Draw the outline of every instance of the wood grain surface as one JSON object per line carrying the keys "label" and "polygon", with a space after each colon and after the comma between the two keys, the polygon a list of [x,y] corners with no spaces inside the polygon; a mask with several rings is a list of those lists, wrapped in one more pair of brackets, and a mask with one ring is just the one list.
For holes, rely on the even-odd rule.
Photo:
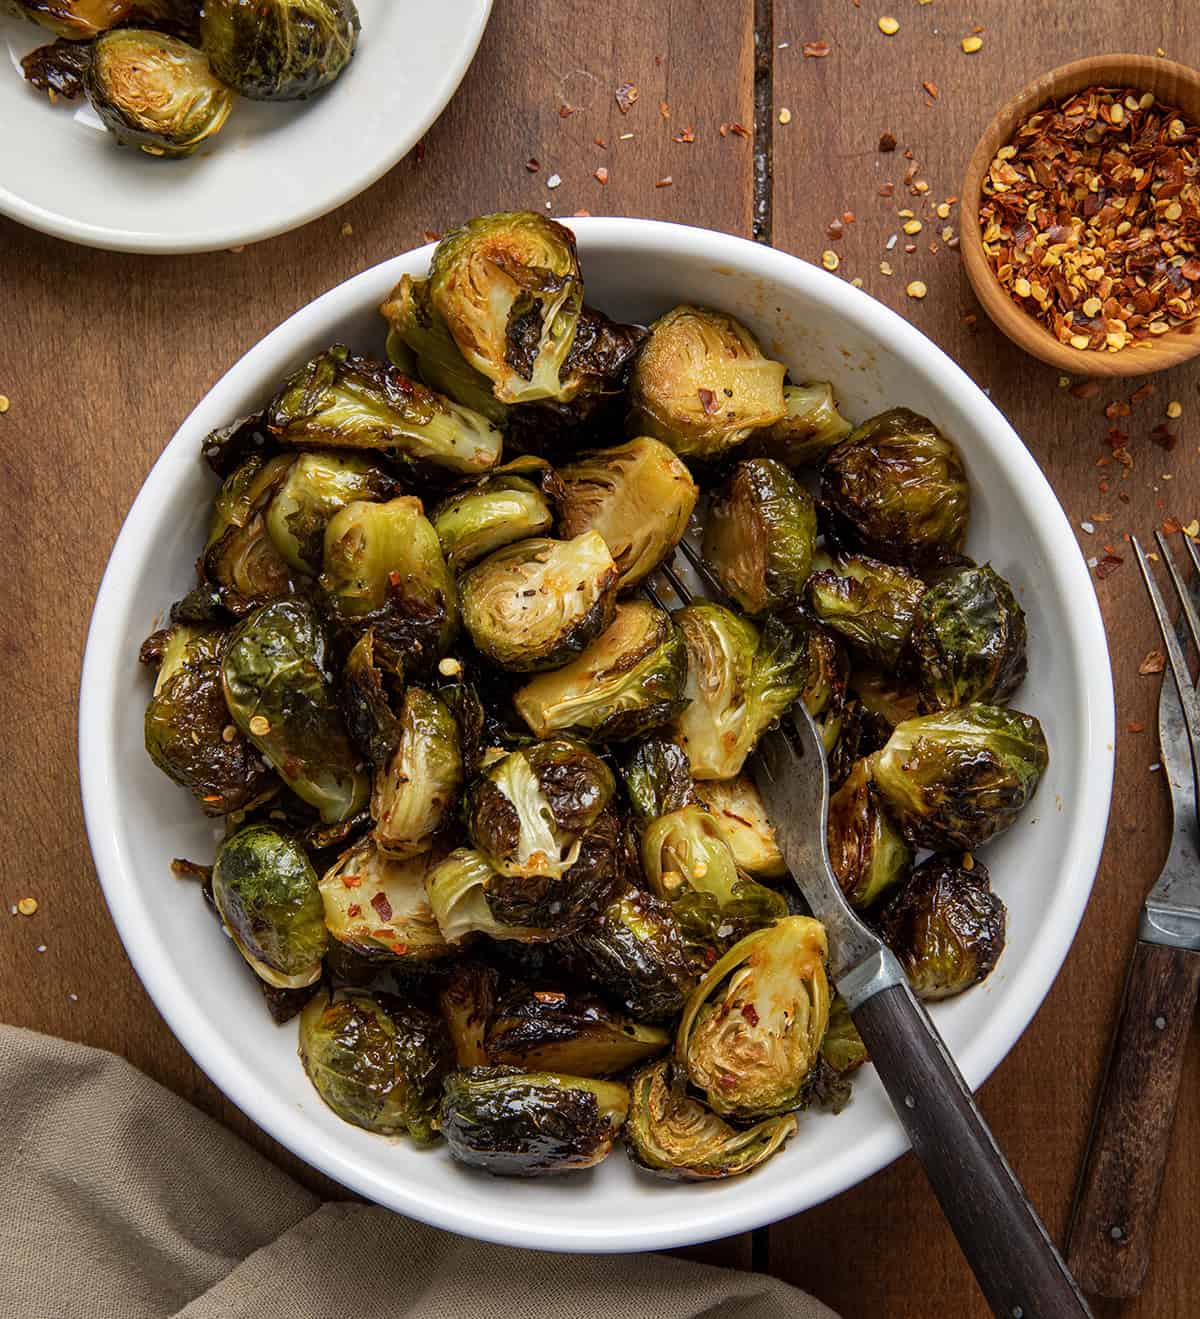
{"label": "wood grain surface", "polygon": [[[94,253],[0,222],[4,323],[0,338],[0,391],[12,400],[0,423],[2,593],[0,615],[0,792],[0,1019],[115,1050],[238,1131],[314,1187],[338,1194],[253,1128],[195,1068],[156,1014],[125,958],[96,885],[83,828],[75,763],[76,685],[91,603],[119,524],[152,462],[197,398],[264,332],[326,288],[474,212],[513,207],[657,216],[749,235],[756,218],[775,245],[812,260],[834,248],[843,274],[910,318],[988,388],[1042,464],[1078,531],[1085,554],[1101,558],[1108,543],[1124,561],[1096,587],[1110,632],[1120,725],[1114,807],[1102,870],[1073,951],[1037,1019],[982,1091],[982,1106],[1013,1165],[1060,1244],[1143,894],[1166,852],[1167,808],[1152,731],[1158,680],[1136,672],[1154,642],[1152,617],[1122,536],[1200,515],[1200,366],[1155,378],[1153,395],[1114,423],[1102,411],[1132,385],[1077,398],[1050,369],[1018,353],[976,311],[956,254],[937,238],[941,221],[901,187],[910,148],[934,204],[956,193],[971,148],[997,105],[1036,75],[1069,59],[1119,48],[1200,64],[1200,35],[1187,0],[1079,5],[1019,0],[854,3],[850,0],[662,0],[588,5],[578,0],[499,0],[476,63],[425,145],[349,206],[294,233],[235,253],[157,259]],[[982,1319],[988,1312],[911,1157],[830,1203],[773,1229],[754,1257],[853,1319]],[[1187,1057],[1149,1277],[1140,1301],[1096,1313],[1133,1319],[1195,1319],[1200,1286],[1188,1269],[1200,1230],[1200,1050]],[[926,222],[913,254],[883,251],[906,203]],[[750,1265],[751,1245],[745,1237],[686,1252],[715,1262]],[[1171,453],[1150,440],[1172,398],[1184,404]],[[1112,424],[1127,432],[1131,468],[1105,458]],[[612,91],[628,79],[642,92],[628,116],[618,114]],[[34,918],[8,917],[8,906],[30,893],[42,904]],[[846,211],[856,216],[836,243],[825,227]],[[958,42],[982,26],[983,49],[967,57]],[[898,17],[899,33],[884,37],[875,22],[882,11]],[[827,58],[805,58],[803,41],[828,41]],[[919,303],[903,291],[917,277],[930,289]],[[885,130],[900,141],[897,153],[876,152]]]}

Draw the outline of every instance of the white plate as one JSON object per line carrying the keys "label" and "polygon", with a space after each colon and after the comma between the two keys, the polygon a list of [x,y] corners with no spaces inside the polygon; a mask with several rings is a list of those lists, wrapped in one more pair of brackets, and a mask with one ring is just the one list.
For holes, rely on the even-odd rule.
{"label": "white plate", "polygon": [[54,35],[30,22],[0,14],[0,122],[0,213],[55,236],[106,249],[152,253],[213,251],[272,237],[321,216],[369,187],[409,151],[443,110],[470,65],[490,12],[491,0],[439,0],[433,4],[380,0],[357,0],[363,26],[355,56],[339,80],[310,101],[268,105],[238,98],[223,130],[194,156],[183,160],[154,159],[133,148],[119,148],[84,98],[53,106],[21,77],[20,58]]}
{"label": "white plate", "polygon": [[[447,1154],[376,1137],[336,1119],[311,1089],[296,1058],[296,1024],[275,1028],[236,951],[206,909],[197,886],[170,878],[171,857],[210,858],[218,831],[143,753],[141,721],[151,685],[136,663],[138,647],[169,604],[191,586],[215,482],[198,458],[207,431],[261,405],[291,368],[337,339],[382,354],[383,323],[374,310],[402,273],[424,273],[431,249],[424,248],[365,271],[292,316],[233,367],[187,419],[150,474],[121,531],[98,595],[84,662],[80,708],[80,764],[87,826],[101,882],[128,954],[163,1016],[198,1064],[257,1123],[308,1162],[374,1201],[447,1229],[510,1244],[587,1252],[666,1248],[739,1232],[797,1213],[858,1183],[904,1151],[905,1139],[872,1068],[857,1075],[852,1103],[841,1115],[805,1114],[792,1144],[752,1175],[702,1187],[668,1183],[637,1173],[619,1151],[594,1171],[531,1182],[497,1180],[454,1164]],[[1027,1026],[1056,976],[1086,905],[1105,835],[1113,761],[1114,711],[1105,637],[1092,585],[1069,524],[1040,470],[1002,415],[960,369],[916,329],[848,283],[787,255],[734,237],[650,221],[595,218],[575,221],[589,302],[617,317],[646,320],[681,300],[713,304],[743,318],[797,377],[832,378],[847,415],[858,420],[895,404],[925,412],[959,443],[969,468],[974,504],[968,551],[1012,580],[1028,613],[1030,669],[1014,703],[1040,716],[1050,745],[1050,765],[1036,800],[1014,827],[981,854],[1009,908],[1008,947],[987,984],[934,1008],[934,1016],[970,1085],[979,1086]]]}

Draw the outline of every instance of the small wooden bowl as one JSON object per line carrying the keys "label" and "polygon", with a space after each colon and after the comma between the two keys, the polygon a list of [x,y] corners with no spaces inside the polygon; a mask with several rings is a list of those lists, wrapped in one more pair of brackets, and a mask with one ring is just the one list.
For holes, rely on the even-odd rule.
{"label": "small wooden bowl", "polygon": [[1042,323],[1022,309],[998,282],[984,252],[979,219],[982,185],[997,151],[1011,139],[1018,126],[1042,105],[1092,85],[1135,88],[1153,93],[1160,102],[1179,108],[1194,122],[1200,123],[1200,73],[1183,65],[1155,57],[1116,54],[1077,60],[1037,78],[998,111],[979,141],[969,161],[961,196],[960,246],[968,277],[980,301],[995,325],[1019,347],[1068,374],[1104,377],[1146,374],[1168,369],[1200,353],[1200,320],[1114,352],[1077,350],[1061,343]]}

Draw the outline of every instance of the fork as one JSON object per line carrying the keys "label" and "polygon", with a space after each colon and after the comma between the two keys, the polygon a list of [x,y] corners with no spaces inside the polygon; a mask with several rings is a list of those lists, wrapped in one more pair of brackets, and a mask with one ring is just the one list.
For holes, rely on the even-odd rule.
{"label": "fork", "polygon": [[1092,1293],[1125,1299],[1139,1294],[1149,1263],[1152,1235],[1188,1037],[1200,986],[1200,821],[1197,810],[1200,763],[1200,698],[1187,666],[1187,639],[1200,650],[1200,556],[1191,540],[1184,538],[1194,574],[1192,588],[1187,588],[1164,534],[1157,532],[1157,547],[1182,608],[1175,627],[1147,556],[1135,537],[1132,543],[1165,644],[1172,680],[1161,683],[1158,718],[1161,761],[1170,789],[1174,821],[1171,849],[1159,878],[1144,903],[1108,1064],[1101,1088],[1077,1194],[1069,1240],[1069,1258],[1082,1283]]}
{"label": "fork", "polygon": [[[811,911],[827,928],[831,976],[848,1007],[891,1102],[981,1288],[996,1315],[1011,1319],[1062,1319],[1091,1315],[1085,1300],[995,1140],[928,1013],[912,991],[897,959],[850,907],[831,868],[827,847],[829,780],[823,743],[802,702],[794,706],[794,737],[779,726],[764,735],[749,764],[775,830],[783,858]],[[724,604],[728,598],[694,546],[683,540],[678,547],[711,596]],[[684,604],[691,604],[694,594],[669,560],[660,570]],[[650,587],[647,592],[661,608],[663,603]]]}

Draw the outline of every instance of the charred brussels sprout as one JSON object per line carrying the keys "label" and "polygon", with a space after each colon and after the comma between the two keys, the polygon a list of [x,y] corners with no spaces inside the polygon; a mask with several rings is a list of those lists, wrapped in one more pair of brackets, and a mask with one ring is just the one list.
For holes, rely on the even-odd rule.
{"label": "charred brussels sprout", "polygon": [[579,384],[564,379],[564,364],[573,343],[583,305],[583,289],[572,232],[551,219],[529,212],[508,212],[479,217],[447,234],[438,244],[431,263],[429,290],[431,301],[467,362],[492,382],[495,397],[505,403],[524,403],[541,399],[570,400]]}
{"label": "charred brussels sprout", "polygon": [[920,569],[951,561],[961,552],[966,537],[970,498],[965,470],[957,448],[927,419],[905,408],[896,408],[868,420],[828,454],[821,470],[822,499],[837,521],[869,554]]}
{"label": "charred brussels sprout", "polygon": [[243,614],[255,604],[291,593],[293,586],[291,569],[269,537],[266,513],[278,489],[287,479],[292,463],[287,455],[267,459],[260,455],[251,455],[226,479],[215,501],[202,566],[208,581],[216,584],[221,604],[233,614]]}
{"label": "charred brussels sprout", "polygon": [[434,694],[412,685],[405,692],[399,720],[398,746],[388,763],[376,771],[371,803],[371,812],[377,823],[374,836],[379,848],[389,856],[403,858],[429,850],[434,835],[447,820],[458,798],[463,780],[463,766],[457,723],[447,708]]}
{"label": "charred brussels sprout", "polygon": [[463,1070],[446,1077],[438,1125],[454,1159],[496,1175],[529,1177],[593,1167],[608,1155],[628,1113],[629,1094],[624,1086],[614,1082],[546,1072],[525,1073],[509,1066]]}
{"label": "charred brussels sprout", "polygon": [[687,755],[679,745],[661,738],[648,738],[636,747],[622,772],[627,794],[637,817],[644,822],[680,809],[696,800],[696,792]]}
{"label": "charred brussels sprout", "polygon": [[948,850],[970,850],[1009,827],[1034,794],[1048,763],[1048,752],[1040,724],[1034,716],[994,706],[977,704],[912,719],[898,725],[883,750],[870,757],[873,782],[907,837],[915,846]]}
{"label": "charred brussels sprout", "polygon": [[501,468],[468,489],[452,494],[433,511],[432,520],[448,565],[455,573],[460,572],[478,560],[511,543],[551,532],[554,519],[550,500],[545,491],[555,489],[555,480],[549,465],[535,458],[522,458]]}
{"label": "charred brussels sprout", "polygon": [[618,604],[613,622],[576,659],[560,669],[537,676],[516,693],[513,704],[536,736],[543,737],[556,733],[572,733],[605,741],[630,740],[665,723],[682,708],[682,692],[687,670],[687,657],[683,642],[669,614],[646,601],[636,600]]}
{"label": "charred brussels sprout", "polygon": [[752,431],[773,425],[787,415],[783,392],[784,365],[766,358],[754,336],[734,318],[710,309],[682,304],[655,321],[636,361],[630,383],[627,433],[659,438],[681,456],[712,460],[743,442]]}
{"label": "charred brussels sprout", "polygon": [[802,679],[800,699],[819,730],[827,753],[831,753],[838,742],[845,719],[847,681],[849,676],[849,664],[844,646],[831,631],[814,624],[797,629],[797,646],[801,661]]}
{"label": "charred brussels sprout", "polygon": [[294,460],[267,510],[266,525],[275,548],[295,571],[315,576],[321,572],[325,529],[333,515],[353,501],[383,501],[396,492],[396,481],[377,463],[355,454],[307,453]]}
{"label": "charred brussels sprout", "polygon": [[791,467],[814,466],[820,463],[831,450],[853,430],[838,411],[831,383],[818,381],[799,386],[786,385],[783,390],[787,414],[783,419],[751,437],[750,446],[755,452]]}
{"label": "charred brussels sprout", "polygon": [[338,695],[339,705],[349,734],[354,744],[375,767],[382,767],[389,763],[399,744],[402,726],[393,704],[392,683],[398,690],[403,685],[403,672],[398,663],[391,673],[376,657],[376,640],[373,630],[368,628],[353,646],[347,658]]}
{"label": "charred brussels sprout", "polygon": [[624,591],[640,582],[665,560],[684,535],[699,492],[687,468],[667,446],[651,438],[638,438],[616,448],[593,452],[558,470],[565,489],[561,515],[561,533],[569,538],[590,530],[600,534],[608,546],[620,574],[620,586]]}
{"label": "charred brussels sprout", "polygon": [[160,0],[0,0],[0,12],[6,10],[27,17],[64,38],[79,42],[88,40],[130,19],[136,14],[149,20],[166,16],[166,5]]}
{"label": "charred brussels sprout", "polygon": [[487,471],[500,460],[501,435],[486,418],[415,382],[391,365],[350,353],[346,347],[337,345],[309,361],[288,379],[265,412],[267,430],[282,443],[305,448],[373,450],[471,476]]}
{"label": "charred brussels sprout", "polygon": [[753,781],[744,774],[730,780],[701,782],[696,785],[696,793],[708,809],[714,826],[729,848],[739,869],[759,878],[776,879],[787,877],[788,871],[779,849],[774,828],[767,816],[765,807]]}
{"label": "charred brussels sprout", "polygon": [[463,621],[477,649],[496,664],[513,671],[533,671],[559,667],[578,655],[611,623],[614,615],[618,572],[602,536],[589,531],[567,542],[533,537],[497,551],[467,572],[460,582]]}
{"label": "charred brussels sprout", "polygon": [[25,80],[38,89],[53,94],[54,99],[74,100],[84,93],[85,77],[91,61],[91,45],[83,42],[61,38],[40,47],[21,58],[21,67]]}
{"label": "charred brussels sprout", "polygon": [[808,599],[812,611],[822,623],[842,636],[869,660],[886,669],[894,669],[898,664],[908,642],[917,608],[925,591],[924,585],[916,574],[861,555],[849,555],[837,559],[833,568],[815,572],[808,582]]}
{"label": "charred brussels sprout", "polygon": [[122,145],[136,146],[149,155],[178,158],[190,155],[221,129],[232,108],[233,94],[213,74],[205,54],[177,38],[152,30],[126,28],[105,32],[96,40],[84,82],[94,111]]}
{"label": "charred brussels sprout", "polygon": [[683,1012],[676,1039],[676,1060],[716,1113],[744,1121],[792,1111],[805,1104],[828,1023],[831,993],[826,974],[827,942],[823,925],[807,916],[791,916],[746,936],[714,964],[692,993]]}
{"label": "charred brussels sprout", "polygon": [[683,1088],[672,1083],[672,1064],[664,1059],[641,1070],[630,1081],[630,1110],[622,1137],[635,1165],[664,1178],[687,1181],[705,1181],[739,1175],[754,1170],[782,1147],[798,1128],[794,1114],[771,1117],[745,1130],[734,1129]]}
{"label": "charred brussels sprout", "polygon": [[458,1068],[487,1066],[488,1062],[485,1040],[495,1010],[499,976],[494,968],[479,962],[462,962],[453,967],[445,979],[438,995],[438,1001],[453,1047]]}
{"label": "charred brussels sprout", "polygon": [[869,763],[860,759],[830,800],[828,816],[828,848],[831,865],[847,898],[855,908],[866,909],[907,877],[913,861],[913,851],[881,805],[872,789]]}
{"label": "charred brussels sprout", "polygon": [[279,101],[304,99],[337,80],[353,56],[361,24],[354,0],[204,0],[201,16],[201,37],[215,73],[225,84],[249,99]]}
{"label": "charred brussels sprout", "polygon": [[453,851],[430,871],[426,880],[427,895],[443,937],[449,944],[457,944],[472,934],[484,934],[494,939],[533,943],[557,938],[559,932],[555,929],[507,924],[492,913],[488,900],[488,891],[498,877],[483,852],[460,848]]}
{"label": "charred brussels sprout", "polygon": [[487,1057],[492,1064],[516,1066],[526,1070],[562,1072],[587,1077],[611,1077],[668,1049],[670,1034],[658,1027],[640,1024],[613,1011],[595,998],[553,990],[537,990],[521,984],[498,1004],[486,1040]]}
{"label": "charred brussels sprout", "polygon": [[956,569],[931,586],[917,607],[911,639],[913,665],[924,705],[931,710],[950,708],[976,701],[1000,704],[1013,694],[1026,674],[1026,626],[1024,614],[1008,583],[989,566]]}
{"label": "charred brussels sprout", "polygon": [[369,779],[348,737],[325,668],[325,641],[312,607],[299,600],[284,600],[262,606],[233,631],[223,656],[222,677],[225,697],[232,719],[298,796],[317,809],[327,825],[348,820],[365,806],[370,790]]}
{"label": "charred brussels sprout", "polygon": [[952,997],[986,978],[995,966],[1005,945],[1006,911],[1003,901],[991,891],[988,873],[982,864],[975,860],[970,869],[949,856],[931,856],[914,871],[910,880],[885,907],[879,918],[880,933],[898,957],[915,992],[926,1001]]}
{"label": "charred brussels sprout", "polygon": [[702,547],[725,589],[749,615],[757,615],[799,600],[811,569],[817,532],[816,513],[811,497],[781,464],[765,457],[741,461],[710,504]]}
{"label": "charred brussels sprout", "polygon": [[215,905],[225,927],[243,957],[260,978],[276,988],[297,989],[314,983],[320,976],[327,938],[317,877],[303,849],[291,838],[268,826],[254,825],[242,829],[222,843],[213,865],[212,886]]}
{"label": "charred brussels sprout", "polygon": [[860,705],[878,749],[884,744],[896,725],[921,714],[919,695],[916,690],[907,685],[906,679],[868,666],[855,667],[850,683],[853,695]]}
{"label": "charred brussels sprout", "polygon": [[450,1045],[440,1020],[422,1008],[389,995],[374,995],[357,991],[339,991],[332,996],[320,992],[304,1010],[300,1017],[299,1052],[305,1071],[323,1101],[343,1120],[381,1135],[407,1135],[420,1145],[433,1142],[442,1083],[452,1064]]}
{"label": "charred brussels sprout", "polygon": [[153,694],[144,718],[145,747],[156,765],[177,783],[191,790],[207,815],[219,816],[254,806],[274,793],[277,781],[243,735],[230,727],[221,674],[221,634],[178,624],[170,629],[162,654]]}
{"label": "charred brussels sprout", "polygon": [[845,1000],[838,994],[831,1004],[828,1028],[822,1043],[821,1052],[824,1062],[836,1073],[843,1076],[855,1070],[869,1059],[865,1044],[854,1023]]}

